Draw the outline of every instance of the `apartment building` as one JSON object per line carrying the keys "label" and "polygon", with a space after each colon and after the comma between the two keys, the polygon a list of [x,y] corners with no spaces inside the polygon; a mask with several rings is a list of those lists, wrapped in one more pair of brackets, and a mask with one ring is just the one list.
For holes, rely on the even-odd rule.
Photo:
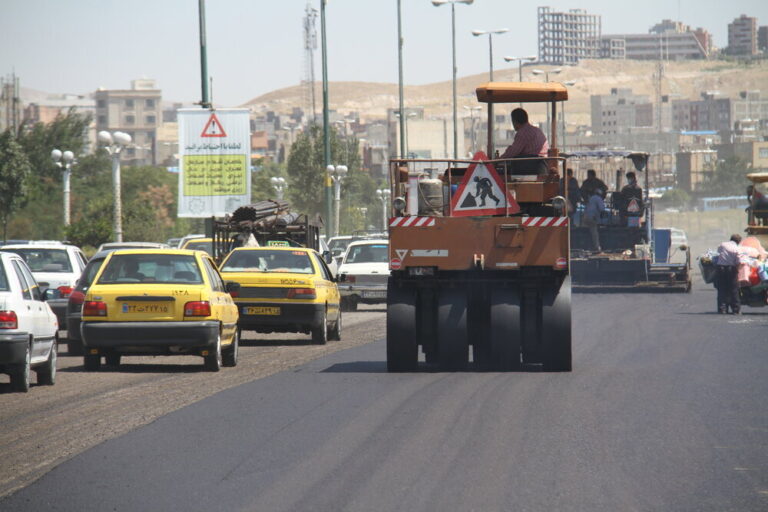
{"label": "apartment building", "polygon": [[635,95],[630,88],[612,88],[610,95],[592,95],[590,99],[591,103],[591,111],[592,133],[597,134],[620,134],[641,131],[648,131],[654,127],[653,105],[647,95]]}
{"label": "apartment building", "polygon": [[752,56],[758,54],[758,43],[757,18],[747,16],[743,14],[738,18],[734,19],[728,26],[728,46],[727,53],[730,55]]}
{"label": "apartment building", "polygon": [[714,49],[711,34],[702,28],[692,30],[689,26],[677,21],[669,20],[664,20],[651,28],[647,34],[625,34],[605,35],[601,37],[601,56],[605,58],[613,58],[608,53],[620,54],[623,45],[623,56],[618,58],[645,60],[655,60],[659,59],[670,60],[707,59]]}
{"label": "apartment building", "polygon": [[157,132],[162,120],[161,97],[161,91],[157,89],[155,81],[150,79],[131,80],[131,89],[113,90],[99,89],[94,94],[96,105],[96,132],[106,130],[111,132],[120,131],[130,134],[133,140],[132,146],[125,149],[123,160],[130,165],[154,165],[158,164],[157,139]]}
{"label": "apartment building", "polygon": [[572,9],[567,12],[558,12],[549,7],[538,7],[538,34],[539,58],[541,62],[558,65],[569,65],[576,64],[582,59],[598,58],[601,51],[601,16],[589,14],[584,9]]}

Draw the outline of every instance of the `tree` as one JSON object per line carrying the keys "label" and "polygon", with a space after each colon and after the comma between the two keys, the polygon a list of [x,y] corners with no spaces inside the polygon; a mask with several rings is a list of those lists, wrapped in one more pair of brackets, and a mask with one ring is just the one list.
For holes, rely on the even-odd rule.
{"label": "tree", "polygon": [[748,183],[746,176],[752,169],[746,161],[737,157],[729,157],[718,162],[715,171],[708,176],[703,185],[703,189],[706,193],[713,194],[720,196],[745,194],[746,187]]}
{"label": "tree", "polygon": [[3,240],[7,240],[7,227],[10,219],[20,208],[25,200],[27,189],[27,179],[31,172],[31,165],[25,154],[21,145],[16,141],[14,135],[7,130],[0,135],[0,220],[3,226]]}

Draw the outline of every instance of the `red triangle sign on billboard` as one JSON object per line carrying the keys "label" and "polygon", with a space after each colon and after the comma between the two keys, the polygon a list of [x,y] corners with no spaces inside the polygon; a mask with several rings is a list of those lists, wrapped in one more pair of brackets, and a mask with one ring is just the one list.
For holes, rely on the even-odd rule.
{"label": "red triangle sign on billboard", "polygon": [[494,165],[485,163],[489,158],[481,151],[475,154],[473,158],[474,161],[469,167],[451,200],[451,206],[452,216],[469,216],[514,214],[520,212],[520,207],[513,195],[506,188],[502,179],[497,172]]}
{"label": "red triangle sign on billboard", "polygon": [[201,134],[201,137],[226,137],[227,135],[216,114],[212,112],[210,117],[205,125]]}

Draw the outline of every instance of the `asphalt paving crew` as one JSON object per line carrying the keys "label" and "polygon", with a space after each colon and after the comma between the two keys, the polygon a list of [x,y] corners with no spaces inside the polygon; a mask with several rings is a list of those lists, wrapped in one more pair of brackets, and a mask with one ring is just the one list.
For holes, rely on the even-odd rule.
{"label": "asphalt paving crew", "polygon": [[715,284],[717,291],[717,309],[719,314],[724,314],[729,312],[732,314],[740,314],[740,304],[738,274],[738,268],[740,261],[741,250],[739,246],[742,237],[738,234],[733,234],[728,241],[721,243],[717,250],[717,262]]}
{"label": "asphalt paving crew", "polygon": [[604,198],[608,190],[607,186],[601,179],[596,177],[596,171],[593,169],[587,169],[587,178],[583,182],[581,186],[581,197],[584,202],[588,201],[594,190],[598,188],[602,190],[602,195]]}

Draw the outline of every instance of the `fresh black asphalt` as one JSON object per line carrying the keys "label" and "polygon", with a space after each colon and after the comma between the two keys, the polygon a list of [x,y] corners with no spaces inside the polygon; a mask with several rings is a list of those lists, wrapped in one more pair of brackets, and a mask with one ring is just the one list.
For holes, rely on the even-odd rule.
{"label": "fresh black asphalt", "polygon": [[711,288],[697,287],[692,294],[646,295],[574,295],[574,371],[570,373],[386,373],[383,337],[375,343],[336,353],[290,371],[227,390],[164,417],[144,427],[100,445],[65,462],[33,484],[0,501],[0,511],[132,511],[474,511],[679,511],[768,510],[768,310],[747,309],[744,316],[713,315],[715,297]]}

